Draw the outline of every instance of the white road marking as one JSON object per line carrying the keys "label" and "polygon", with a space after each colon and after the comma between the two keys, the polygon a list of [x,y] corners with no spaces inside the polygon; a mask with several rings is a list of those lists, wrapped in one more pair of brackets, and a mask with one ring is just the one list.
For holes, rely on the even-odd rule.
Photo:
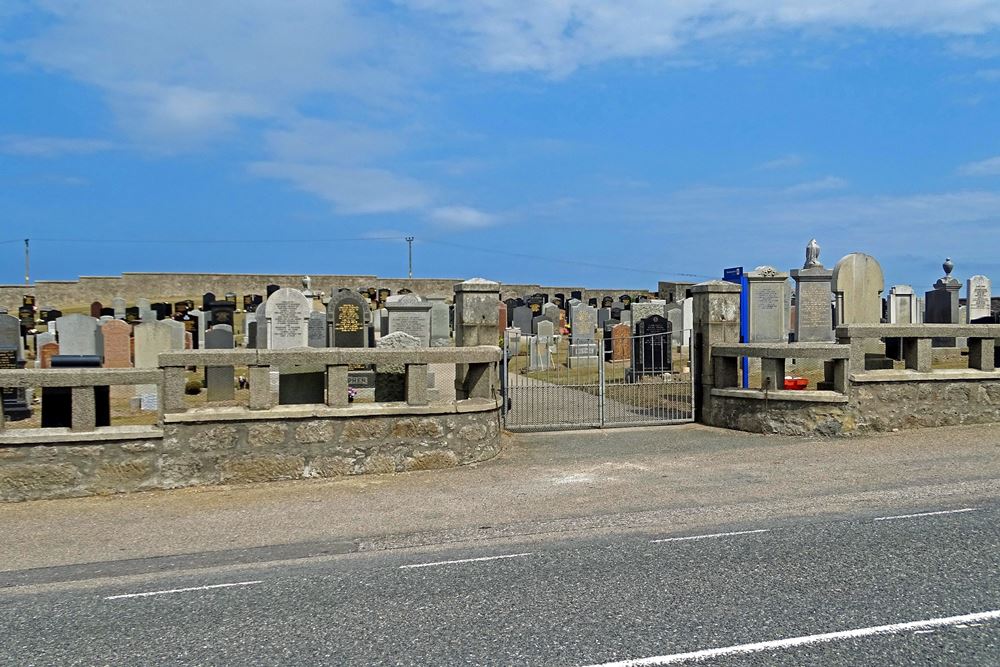
{"label": "white road marking", "polygon": [[916,630],[922,630],[955,625],[968,622],[1000,619],[1000,609],[964,615],[878,626],[777,640],[653,657],[605,663],[589,667],[645,667],[681,663],[734,655],[741,655],[814,644],[879,635],[893,635]]}
{"label": "white road marking", "polygon": [[921,517],[942,515],[962,513],[977,511],[978,508],[963,508],[963,509],[929,512],[880,517],[875,518],[874,521],[881,521],[903,519]]}
{"label": "white road marking", "polygon": [[198,591],[213,589],[233,587],[248,586],[262,583],[262,580],[250,581],[210,585],[195,587],[184,588],[118,595],[110,596],[103,598],[106,600],[115,600],[120,599],[146,597],[185,592]]}
{"label": "white road marking", "polygon": [[759,529],[757,530],[739,531],[692,536],[668,538],[653,540],[650,543],[656,543],[697,540],[724,537],[771,532],[767,529]]}
{"label": "white road marking", "polygon": [[410,569],[455,564],[474,562],[478,562],[525,557],[534,553],[523,553],[504,555],[444,561],[405,565],[399,566],[399,569]]}

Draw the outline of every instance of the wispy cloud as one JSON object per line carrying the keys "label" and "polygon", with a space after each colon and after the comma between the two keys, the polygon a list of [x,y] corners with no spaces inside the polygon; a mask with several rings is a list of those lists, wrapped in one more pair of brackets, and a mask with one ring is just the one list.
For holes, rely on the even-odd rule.
{"label": "wispy cloud", "polygon": [[497,220],[496,216],[471,207],[458,205],[454,206],[437,207],[429,212],[430,219],[441,226],[454,229],[478,229],[488,227],[494,224]]}
{"label": "wispy cloud", "polygon": [[845,179],[834,176],[828,176],[821,179],[800,183],[787,187],[784,191],[789,194],[797,195],[817,193],[843,189],[847,187],[848,183]]}
{"label": "wispy cloud", "polygon": [[1000,175],[1000,156],[997,156],[979,161],[971,162],[958,167],[961,174],[975,176],[985,176]]}
{"label": "wispy cloud", "polygon": [[51,158],[65,155],[86,154],[112,150],[116,146],[111,142],[99,139],[43,136],[17,135],[2,135],[0,139],[0,153],[30,157]]}
{"label": "wispy cloud", "polygon": [[800,155],[794,154],[788,154],[760,163],[756,169],[765,171],[778,170],[791,168],[799,166],[803,164],[804,160]]}

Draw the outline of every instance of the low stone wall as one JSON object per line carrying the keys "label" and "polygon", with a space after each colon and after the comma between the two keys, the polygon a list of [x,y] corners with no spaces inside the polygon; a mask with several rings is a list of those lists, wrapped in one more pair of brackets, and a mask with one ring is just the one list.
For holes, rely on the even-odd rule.
{"label": "low stone wall", "polygon": [[753,392],[754,396],[736,397],[733,391],[715,391],[703,415],[704,422],[711,425],[757,433],[786,435],[847,436],[876,432],[957,425],[1000,423],[1000,374],[961,370],[957,371],[939,371],[916,378],[904,371],[886,372],[880,377],[874,372],[850,381],[846,400],[782,400],[779,395],[791,392],[777,392],[778,396],[764,399],[763,392]]}
{"label": "low stone wall", "polygon": [[9,430],[0,446],[0,500],[11,501],[79,496],[203,485],[257,482],[446,468],[490,459],[500,451],[499,414],[495,400],[445,414],[435,413],[430,406],[415,414],[364,414],[359,405],[358,416],[316,416],[317,410],[287,410],[281,416],[265,413],[230,414],[227,418],[198,421],[198,415],[186,414],[164,425],[162,433],[149,429],[131,435],[121,429],[103,429],[78,436],[68,432],[58,434],[61,445],[38,442],[45,433],[22,437]]}

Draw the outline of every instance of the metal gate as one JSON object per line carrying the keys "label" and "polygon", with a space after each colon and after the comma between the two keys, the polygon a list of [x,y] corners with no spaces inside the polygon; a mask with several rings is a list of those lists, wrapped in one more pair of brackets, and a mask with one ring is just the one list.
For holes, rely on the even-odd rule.
{"label": "metal gate", "polygon": [[690,423],[694,421],[694,397],[690,331],[684,331],[639,335],[632,334],[602,337],[600,331],[592,341],[571,342],[568,336],[555,336],[549,340],[519,335],[517,330],[505,332],[503,364],[506,371],[501,373],[505,427],[512,431],[531,431]]}

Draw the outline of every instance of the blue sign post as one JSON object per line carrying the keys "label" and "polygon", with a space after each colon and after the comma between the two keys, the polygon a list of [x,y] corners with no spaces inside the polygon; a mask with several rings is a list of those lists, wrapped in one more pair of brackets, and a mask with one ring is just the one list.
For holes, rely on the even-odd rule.
{"label": "blue sign post", "polygon": [[[748,282],[742,266],[724,269],[723,280],[737,284],[741,286],[740,299],[740,342],[745,343],[749,341]],[[741,359],[741,384],[744,389],[749,387],[749,360],[744,355]]]}

